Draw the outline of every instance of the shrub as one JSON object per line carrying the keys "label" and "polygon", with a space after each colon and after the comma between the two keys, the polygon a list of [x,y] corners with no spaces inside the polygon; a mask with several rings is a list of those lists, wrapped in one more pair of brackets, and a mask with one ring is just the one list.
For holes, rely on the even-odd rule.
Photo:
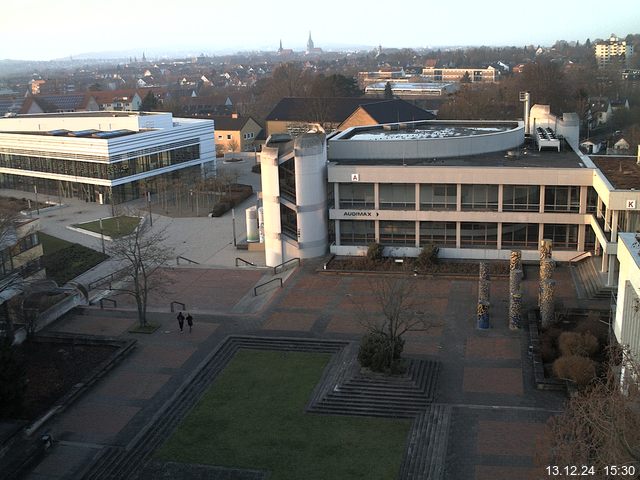
{"label": "shrub", "polygon": [[540,347],[540,352],[543,363],[549,363],[555,360],[558,356],[558,352],[555,347],[554,342],[542,340]]}
{"label": "shrub", "polygon": [[383,257],[383,246],[378,243],[372,243],[368,246],[367,253],[367,258],[372,261],[378,262],[382,261]]}
{"label": "shrub", "polygon": [[558,346],[560,351],[563,356],[579,355],[580,356],[590,356],[596,353],[599,348],[599,343],[596,337],[592,333],[563,332],[558,338]]}
{"label": "shrub", "polygon": [[581,333],[591,333],[602,343],[606,343],[608,336],[608,325],[600,320],[600,312],[589,312],[587,318],[579,321],[574,331]]}
{"label": "shrub", "polygon": [[417,258],[416,261],[418,268],[422,269],[426,269],[436,264],[438,260],[438,256],[439,248],[432,244],[428,244],[422,248],[420,253]]}
{"label": "shrub", "polygon": [[596,373],[595,363],[591,360],[585,357],[576,355],[570,355],[568,356],[562,356],[553,363],[553,372],[556,377],[563,379],[569,379],[573,381],[579,386],[584,386],[591,382],[595,377]]}
{"label": "shrub", "polygon": [[396,338],[394,347],[392,348],[390,338],[387,334],[377,331],[366,333],[362,339],[358,355],[358,360],[361,366],[369,369],[375,372],[394,373],[398,373],[402,366],[400,359],[404,346],[404,340],[401,338]]}

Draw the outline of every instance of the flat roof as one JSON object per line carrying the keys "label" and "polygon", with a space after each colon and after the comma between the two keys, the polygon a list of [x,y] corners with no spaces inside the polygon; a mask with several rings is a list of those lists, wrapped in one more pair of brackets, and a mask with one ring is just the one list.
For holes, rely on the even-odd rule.
{"label": "flat roof", "polygon": [[351,135],[346,136],[340,139],[381,141],[392,140],[413,140],[433,138],[451,138],[465,136],[471,136],[508,131],[514,128],[514,124],[489,126],[485,125],[464,125],[442,124],[435,124],[423,125],[425,124],[413,127],[397,128],[397,125],[390,125],[389,128],[373,128],[369,130],[354,130]]}
{"label": "flat roof", "polygon": [[637,156],[600,156],[590,155],[591,159],[615,189],[626,190],[632,190],[630,189],[640,190],[640,165],[637,165]]}
{"label": "flat roof", "polygon": [[561,151],[554,149],[538,151],[533,139],[528,139],[519,148],[511,150],[444,158],[421,158],[366,159],[331,159],[331,150],[329,150],[329,161],[335,165],[369,165],[373,166],[396,165],[421,166],[483,167],[540,168],[588,168],[581,159],[564,140]]}

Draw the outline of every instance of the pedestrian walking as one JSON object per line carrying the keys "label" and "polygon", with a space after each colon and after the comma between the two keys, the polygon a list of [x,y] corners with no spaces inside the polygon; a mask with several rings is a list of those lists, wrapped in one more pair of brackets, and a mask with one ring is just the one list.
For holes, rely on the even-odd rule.
{"label": "pedestrian walking", "polygon": [[181,310],[177,316],[178,323],[180,330],[181,333],[183,333],[184,322],[185,318],[182,312]]}
{"label": "pedestrian walking", "polygon": [[192,332],[193,322],[193,316],[192,318],[191,314],[187,313],[187,318],[186,316],[187,323],[189,327],[189,331],[190,333]]}

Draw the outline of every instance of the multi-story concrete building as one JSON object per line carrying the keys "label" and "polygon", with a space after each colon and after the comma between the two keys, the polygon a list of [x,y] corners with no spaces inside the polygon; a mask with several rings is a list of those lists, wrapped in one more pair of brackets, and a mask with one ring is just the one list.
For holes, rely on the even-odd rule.
{"label": "multi-story concrete building", "polygon": [[155,192],[158,179],[187,179],[215,173],[214,123],[210,120],[175,118],[169,113],[113,112],[88,112],[82,113],[25,115],[0,119],[0,187],[33,191],[35,187],[41,193],[65,197],[76,197],[90,201],[118,203],[141,197],[146,192]]}
{"label": "multi-story concrete building", "polygon": [[490,66],[486,68],[443,68],[432,66],[422,69],[422,76],[425,82],[461,82],[467,75],[470,83],[494,83],[497,79],[498,74],[496,69]]}
{"label": "multi-story concrete building", "polygon": [[600,41],[595,43],[594,48],[595,55],[598,66],[601,69],[607,68],[608,66],[615,65],[621,68],[627,66],[633,54],[633,45],[623,40],[621,40],[613,33],[608,40]]}
{"label": "multi-story concrete building", "polygon": [[[584,252],[599,256],[600,270],[608,273],[607,283],[611,286],[617,282],[617,232],[640,228],[640,169],[635,157],[588,157],[578,150],[579,119],[576,114],[552,115],[547,106],[535,105],[528,113],[527,121],[427,121],[350,128],[329,138],[326,171],[326,186],[322,188],[325,172],[323,153],[317,148],[311,156],[317,164],[313,188],[305,186],[312,180],[308,173],[302,174],[298,167],[310,168],[304,144],[283,143],[271,152],[270,168],[263,162],[264,225],[266,237],[278,237],[271,247],[266,243],[267,260],[275,265],[288,258],[320,255],[327,251],[340,255],[363,255],[372,242],[382,243],[388,256],[416,256],[425,244],[436,244],[444,258],[507,259],[512,248],[521,250],[524,260],[535,260],[540,239],[552,239],[555,260],[567,261]],[[298,198],[325,187],[330,200],[325,211],[328,218],[326,244],[320,245],[324,237],[314,230],[311,240],[306,237],[307,216],[314,216],[314,228],[320,226],[321,192],[303,206]],[[279,207],[267,208],[268,201]]]}

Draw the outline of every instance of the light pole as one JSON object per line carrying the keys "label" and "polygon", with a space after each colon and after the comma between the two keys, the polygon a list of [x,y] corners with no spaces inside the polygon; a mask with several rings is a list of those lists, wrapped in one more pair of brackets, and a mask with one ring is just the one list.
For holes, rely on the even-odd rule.
{"label": "light pole", "polygon": [[151,210],[151,195],[150,191],[147,191],[147,202],[149,214],[150,226],[153,226],[153,222]]}
{"label": "light pole", "polygon": [[36,209],[38,216],[39,214],[39,210],[38,195],[37,186],[35,183],[34,185],[35,199],[36,205]]}
{"label": "light pole", "polygon": [[236,246],[236,234],[235,215],[235,210],[236,209],[232,208],[232,224],[233,240],[233,244],[235,248]]}
{"label": "light pole", "polygon": [[100,218],[99,221],[100,232],[101,238],[102,253],[105,254],[105,243],[103,229],[103,225],[102,218]]}

